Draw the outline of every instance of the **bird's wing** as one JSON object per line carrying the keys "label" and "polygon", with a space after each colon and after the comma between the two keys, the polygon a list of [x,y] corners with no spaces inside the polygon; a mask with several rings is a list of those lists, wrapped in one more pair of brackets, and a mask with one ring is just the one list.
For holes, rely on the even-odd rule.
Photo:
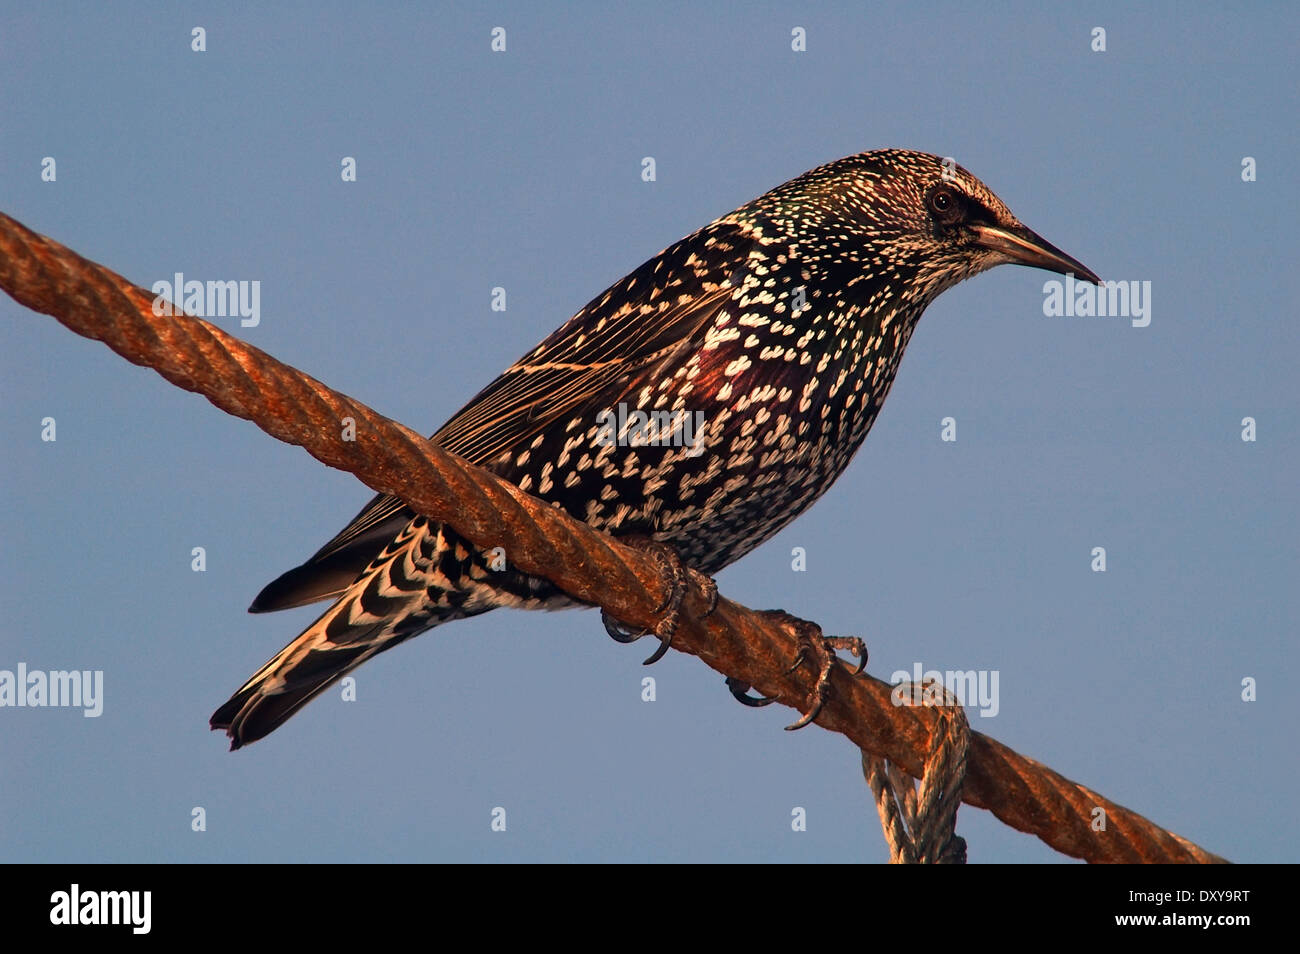
{"label": "bird's wing", "polygon": [[[709,325],[737,288],[731,276],[744,264],[756,240],[733,224],[715,223],[665,250],[592,301],[586,307],[498,377],[446,423],[432,438],[446,449],[488,469],[527,448],[537,436],[582,407],[595,419],[605,395],[617,398],[637,375],[677,354],[679,350],[697,346]],[[398,497],[380,494],[371,500],[351,522],[307,561],[268,584],[250,607],[250,612],[264,612],[302,605],[342,593],[415,515]]]}

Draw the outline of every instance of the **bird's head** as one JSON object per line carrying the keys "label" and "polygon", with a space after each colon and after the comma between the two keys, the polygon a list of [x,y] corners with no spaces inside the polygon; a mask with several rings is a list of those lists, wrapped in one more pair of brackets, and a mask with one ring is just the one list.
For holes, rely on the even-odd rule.
{"label": "bird's head", "polygon": [[906,287],[922,305],[958,282],[1002,263],[1029,265],[1096,283],[1100,279],[1089,269],[1022,224],[990,189],[955,161],[926,153],[902,150],[876,150],[841,159],[808,172],[762,197],[755,212],[766,213],[782,228],[811,240],[800,248],[801,257],[815,250],[823,265],[837,265],[857,272],[864,291]]}

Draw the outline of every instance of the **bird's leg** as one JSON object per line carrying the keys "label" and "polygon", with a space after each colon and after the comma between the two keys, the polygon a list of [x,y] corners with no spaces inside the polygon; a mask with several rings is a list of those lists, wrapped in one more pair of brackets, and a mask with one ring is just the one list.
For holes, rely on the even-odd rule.
{"label": "bird's leg", "polygon": [[[834,653],[838,650],[848,650],[860,660],[852,675],[860,675],[865,669],[868,655],[865,643],[857,637],[825,637],[817,624],[797,617],[783,610],[767,610],[762,614],[774,618],[777,622],[791,625],[798,639],[798,648],[794,661],[786,672],[792,674],[806,659],[816,662],[818,675],[811,698],[811,705],[807,714],[785,729],[797,730],[811,723],[821,711],[830,692],[830,673],[838,659]],[[728,677],[727,685],[733,696],[746,705],[759,706],[768,704],[772,699],[764,697],[754,697],[747,695],[750,686]]]}
{"label": "bird's leg", "polygon": [[[698,577],[709,601],[709,606],[704,615],[710,614],[717,605],[718,595],[716,584],[710,577],[692,570],[684,564],[676,550],[670,545],[646,537],[632,536],[619,538],[619,542],[648,553],[658,562],[666,590],[665,600],[655,612],[662,614],[652,633],[661,639],[660,647],[642,664],[650,665],[662,658],[669,648],[680,619],[680,610],[688,590],[692,572]],[[602,621],[608,634],[619,643],[633,642],[652,631],[632,629],[617,621],[602,609]]]}

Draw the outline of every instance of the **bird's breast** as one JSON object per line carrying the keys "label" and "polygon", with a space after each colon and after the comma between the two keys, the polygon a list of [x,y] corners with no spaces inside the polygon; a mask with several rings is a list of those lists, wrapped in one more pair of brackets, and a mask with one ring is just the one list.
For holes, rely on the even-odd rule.
{"label": "bird's breast", "polygon": [[673,367],[656,369],[635,379],[606,407],[589,409],[546,436],[547,445],[532,451],[527,462],[502,475],[603,531],[618,534],[648,534],[676,546],[690,565],[714,573],[771,537],[824,493],[844,469],[865,437],[887,393],[910,332],[906,322],[867,325],[849,311],[802,322],[797,315],[757,321],[741,312],[724,315],[709,328],[700,347],[683,354]]}

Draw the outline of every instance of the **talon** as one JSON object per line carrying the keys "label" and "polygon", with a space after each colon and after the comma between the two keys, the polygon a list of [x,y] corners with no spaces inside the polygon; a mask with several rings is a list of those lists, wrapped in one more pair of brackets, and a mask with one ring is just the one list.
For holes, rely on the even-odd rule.
{"label": "talon", "polygon": [[623,644],[635,642],[643,636],[647,635],[646,631],[629,628],[602,610],[602,622],[608,634],[616,641]]}
{"label": "talon", "polygon": [[749,707],[762,707],[776,701],[774,697],[754,696],[748,695],[752,687],[748,684],[732,677],[726,677],[725,682],[729,691],[736,700]]}
{"label": "talon", "polygon": [[796,731],[812,723],[823,707],[823,701],[818,699],[809,713],[803,716],[795,723],[784,727],[785,731]]}
{"label": "talon", "polygon": [[671,634],[666,638],[661,639],[660,645],[651,656],[644,660],[642,664],[647,666],[655,663],[661,659],[667,652],[671,645]]}
{"label": "talon", "polygon": [[862,675],[865,671],[868,660],[868,650],[862,639],[855,637],[834,637],[829,641],[834,644],[834,648],[848,651],[858,659],[858,663],[851,674],[856,677]]}

